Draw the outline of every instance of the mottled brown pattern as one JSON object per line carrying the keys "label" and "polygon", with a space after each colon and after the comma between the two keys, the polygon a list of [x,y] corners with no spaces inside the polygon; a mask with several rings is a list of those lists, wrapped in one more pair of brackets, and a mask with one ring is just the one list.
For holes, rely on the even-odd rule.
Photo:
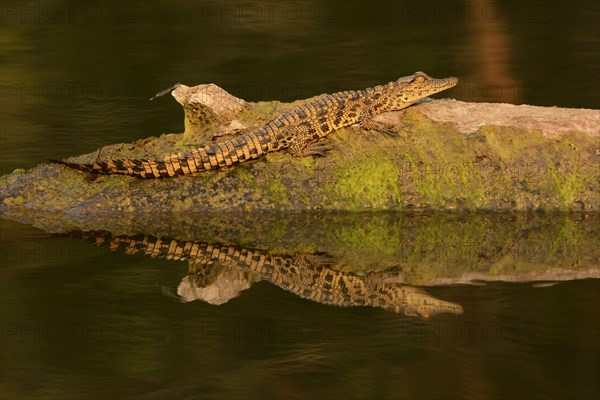
{"label": "mottled brown pattern", "polygon": [[137,176],[143,178],[153,178],[170,177],[216,169],[258,158],[266,153],[289,148],[295,157],[321,154],[322,147],[315,143],[337,129],[359,123],[368,129],[377,126],[369,122],[374,116],[387,111],[401,110],[430,95],[457,85],[457,78],[434,79],[420,71],[412,75],[400,78],[396,81],[364,90],[340,92],[322,96],[301,106],[292,109],[267,123],[265,126],[229,141],[215,143],[186,152],[173,153],[157,160],[121,160],[101,161],[85,164],[51,160],[76,169],[96,174],[120,174]]}
{"label": "mottled brown pattern", "polygon": [[444,312],[458,314],[462,313],[462,306],[434,298],[417,288],[392,282],[398,278],[397,274],[389,273],[373,273],[363,276],[334,270],[328,266],[333,260],[326,256],[310,254],[298,254],[294,256],[270,255],[262,251],[237,247],[171,239],[161,239],[148,236],[115,236],[107,232],[83,232],[77,231],[66,235],[88,241],[111,250],[131,255],[143,255],[174,260],[186,260],[202,266],[204,271],[225,266],[237,268],[259,274],[261,278],[303,298],[324,304],[346,307],[353,306],[368,306],[382,308],[389,311],[427,318],[433,315]]}

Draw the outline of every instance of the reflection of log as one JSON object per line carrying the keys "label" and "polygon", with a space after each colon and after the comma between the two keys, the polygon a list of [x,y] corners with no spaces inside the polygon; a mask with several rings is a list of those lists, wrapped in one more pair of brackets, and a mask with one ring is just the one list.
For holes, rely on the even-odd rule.
{"label": "reflection of log", "polygon": [[[424,286],[464,284],[476,282],[505,281],[503,282],[535,282],[542,281],[555,282],[595,278],[600,280],[600,271],[596,266],[579,270],[573,270],[556,268],[542,271],[528,272],[517,274],[503,273],[505,274],[492,275],[474,272],[465,273],[456,277],[434,278],[420,283]],[[540,283],[537,287],[544,287],[544,284]]]}
{"label": "reflection of log", "polygon": [[[581,110],[495,104],[479,104],[442,100],[410,107],[401,120],[397,112],[377,117],[396,125],[399,135],[393,138],[372,132],[361,132],[352,128],[341,129],[329,136],[333,149],[322,159],[296,159],[286,152],[270,153],[261,159],[221,170],[174,178],[148,181],[122,176],[102,176],[90,183],[82,173],[54,165],[41,165],[27,172],[19,171],[0,178],[0,209],[4,211],[20,208],[94,214],[124,211],[144,212],[228,210],[398,209],[573,210],[600,210],[600,173],[597,167],[600,114],[595,110]],[[174,93],[186,109],[186,133],[182,135],[166,135],[141,141],[134,144],[108,146],[102,149],[101,159],[156,158],[202,143],[215,136],[240,134],[240,130],[263,124],[291,106],[277,102],[251,104],[235,98],[212,84],[191,88],[180,86]],[[98,155],[94,153],[71,159],[77,162],[92,162]]]}
{"label": "reflection of log", "polygon": [[527,281],[574,279],[597,277],[600,269],[600,213],[581,214],[473,213],[303,213],[296,214],[262,213],[157,214],[150,216],[125,213],[116,218],[112,214],[89,216],[13,209],[7,216],[51,232],[106,230],[118,235],[149,235],[157,237],[172,237],[187,241],[199,241],[211,243],[229,243],[249,248],[259,249],[275,254],[320,253],[331,254],[338,262],[335,269],[361,274],[392,269],[402,272],[403,284],[418,285],[470,282],[474,280],[494,280]]}
{"label": "reflection of log", "polygon": [[[187,300],[201,299],[213,304],[221,304],[238,295],[240,291],[248,288],[255,279],[242,276],[235,270],[252,272],[259,278],[274,284],[305,299],[325,304],[344,307],[355,306],[368,306],[382,308],[389,311],[427,318],[438,313],[446,312],[458,314],[462,313],[462,307],[456,304],[436,299],[419,289],[405,285],[386,282],[395,278],[393,273],[373,273],[363,276],[334,270],[326,266],[335,260],[316,255],[306,254],[291,256],[270,255],[260,251],[232,246],[217,246],[200,242],[167,240],[146,236],[142,237],[114,236],[107,232],[71,232],[68,236],[82,239],[118,252],[132,255],[136,254],[178,260],[187,260],[192,262],[191,275],[183,281],[177,292]],[[206,281],[207,276],[214,275],[213,279]],[[214,270],[224,268],[215,275]]]}

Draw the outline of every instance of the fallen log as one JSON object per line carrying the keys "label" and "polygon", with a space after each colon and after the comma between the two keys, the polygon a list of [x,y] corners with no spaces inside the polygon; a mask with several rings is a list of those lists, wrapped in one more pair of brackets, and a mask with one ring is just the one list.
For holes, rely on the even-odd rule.
{"label": "fallen log", "polygon": [[[58,165],[42,164],[27,171],[17,170],[0,178],[0,210],[19,208],[92,214],[102,214],[123,211],[150,213],[169,211],[179,212],[291,210],[431,210],[556,211],[598,211],[600,207],[600,111],[484,103],[470,103],[444,99],[424,102],[411,107],[403,113],[393,112],[380,115],[375,119],[395,125],[398,135],[392,137],[352,127],[339,130],[330,135],[331,151],[323,158],[294,158],[286,151],[271,153],[257,160],[218,170],[166,179],[146,180],[125,176],[99,176],[94,180],[86,179],[86,174]],[[250,103],[235,97],[213,84],[190,87],[181,84],[172,93],[185,109],[185,133],[167,134],[127,144],[109,145],[96,152],[68,159],[78,162],[127,158],[156,158],[210,141],[238,135],[245,130],[259,126],[283,112],[306,101],[290,103],[268,102]]]}

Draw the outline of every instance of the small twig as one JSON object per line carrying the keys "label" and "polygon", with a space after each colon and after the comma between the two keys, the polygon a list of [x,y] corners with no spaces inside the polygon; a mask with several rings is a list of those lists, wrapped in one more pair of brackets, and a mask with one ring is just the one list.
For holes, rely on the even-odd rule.
{"label": "small twig", "polygon": [[175,89],[181,85],[182,84],[178,82],[167,88],[159,92],[153,97],[148,100],[150,101],[154,100],[154,99],[165,95],[166,94],[170,93],[171,91]]}

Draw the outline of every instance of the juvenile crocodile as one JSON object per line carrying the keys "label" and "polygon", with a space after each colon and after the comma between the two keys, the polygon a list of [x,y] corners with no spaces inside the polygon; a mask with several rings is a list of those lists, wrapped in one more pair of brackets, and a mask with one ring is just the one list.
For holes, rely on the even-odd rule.
{"label": "juvenile crocodile", "polygon": [[289,148],[293,156],[298,157],[313,155],[322,155],[326,147],[320,140],[337,129],[356,124],[360,124],[364,129],[387,130],[385,125],[372,120],[373,117],[384,112],[403,109],[431,95],[455,86],[458,82],[457,78],[434,79],[422,72],[400,78],[395,81],[364,90],[340,92],[323,96],[285,112],[262,127],[231,140],[213,143],[184,152],[173,153],[157,160],[140,159],[136,160],[113,160],[82,164],[65,161],[51,161],[94,174],[117,174],[132,175],[144,178],[154,178],[169,177],[216,169],[258,158],[267,153]]}
{"label": "juvenile crocodile", "polygon": [[223,268],[232,268],[257,274],[259,278],[272,283],[303,298],[324,304],[346,307],[353,306],[365,306],[378,307],[389,311],[427,318],[441,312],[459,314],[463,312],[461,305],[434,298],[418,288],[392,282],[399,279],[396,273],[374,272],[363,276],[334,270],[328,266],[333,260],[327,256],[311,254],[283,255],[271,255],[259,250],[238,247],[172,239],[161,239],[150,236],[116,236],[104,231],[75,231],[64,235],[73,238],[77,238],[114,251],[132,255],[142,255],[173,260],[188,260],[193,274],[191,280],[197,282],[199,286],[205,286],[215,279]]}

